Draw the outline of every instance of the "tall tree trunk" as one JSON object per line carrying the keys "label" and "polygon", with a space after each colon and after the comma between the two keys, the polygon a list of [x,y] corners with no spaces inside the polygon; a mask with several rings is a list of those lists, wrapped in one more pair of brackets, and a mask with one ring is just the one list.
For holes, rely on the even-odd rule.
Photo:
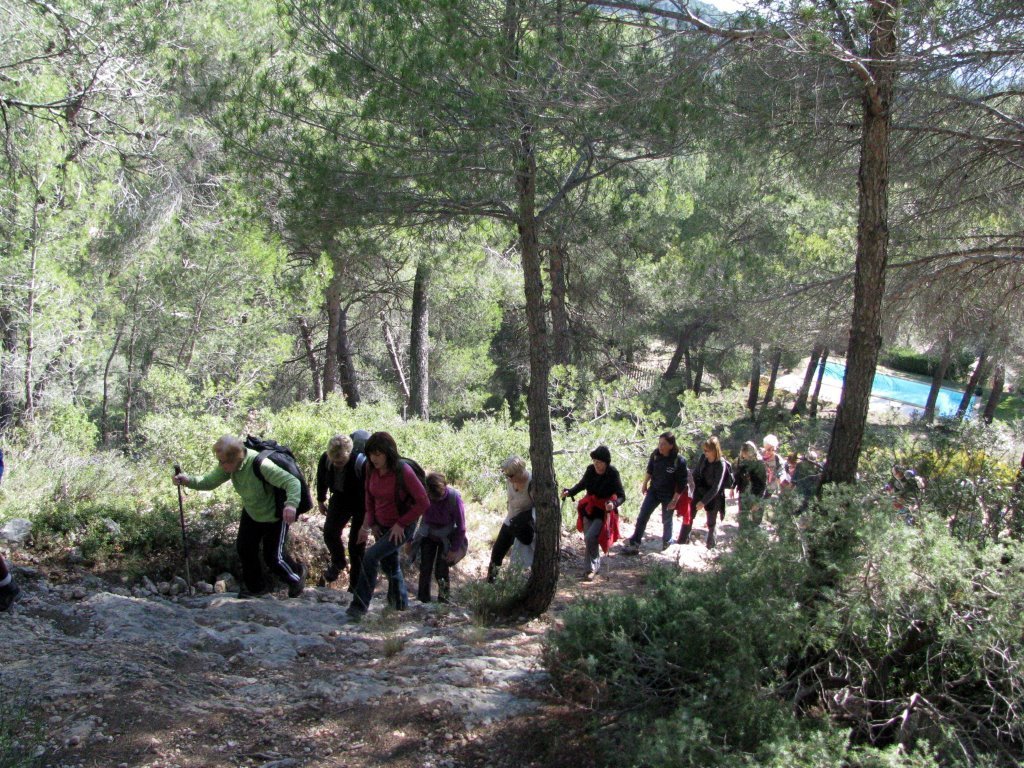
{"label": "tall tree trunk", "polygon": [[334,392],[339,376],[339,356],[340,352],[339,335],[342,324],[341,290],[343,278],[343,267],[340,257],[336,256],[332,260],[332,277],[325,291],[325,300],[328,323],[328,331],[324,357],[322,391],[325,398]]}
{"label": "tall tree trunk", "polygon": [[338,311],[336,335],[336,353],[341,386],[347,405],[351,408],[356,408],[361,401],[360,393],[354,359],[354,353],[348,329],[348,307],[341,306]]}
{"label": "tall tree trunk", "polygon": [[812,350],[811,355],[800,390],[798,391],[794,405],[791,411],[793,415],[800,415],[806,407],[809,394],[819,360],[823,351],[823,347],[816,345]]}
{"label": "tall tree trunk", "polygon": [[688,344],[683,349],[684,372],[683,377],[683,382],[684,390],[691,390],[693,387],[692,373],[693,367],[690,348]]}
{"label": "tall tree trunk", "polygon": [[1018,540],[1024,539],[1024,453],[1022,453],[1019,467],[1011,493],[1009,508],[1009,527],[1011,536]]}
{"label": "tall tree trunk", "polygon": [[986,423],[990,424],[993,422],[996,410],[1002,397],[1005,381],[1005,368],[1001,363],[995,365],[991,391],[985,407],[983,416]]}
{"label": "tall tree trunk", "polygon": [[775,347],[772,352],[770,373],[764,399],[762,405],[762,409],[768,406],[774,397],[778,372],[781,364],[782,351],[780,347]]}
{"label": "tall tree trunk", "polygon": [[872,79],[862,90],[863,113],[858,191],[859,205],[853,310],[846,359],[846,371],[822,483],[855,483],[879,350],[881,345],[881,327],[889,235],[888,222],[888,185],[891,121],[897,51],[896,23],[898,0],[868,0],[867,7],[873,21],[870,30],[867,69]]}
{"label": "tall tree trunk", "polygon": [[517,0],[506,0],[504,22],[506,48],[503,69],[513,102],[512,118],[519,129],[517,139],[511,148],[515,171],[515,185],[517,196],[517,226],[520,244],[529,339],[530,379],[527,398],[529,412],[530,454],[533,488],[537,519],[534,559],[529,578],[518,601],[523,611],[531,615],[539,615],[547,610],[556,592],[559,569],[561,521],[553,459],[553,441],[551,432],[549,391],[550,355],[546,316],[547,305],[544,290],[536,213],[536,186],[537,170],[532,124],[515,104],[517,61],[519,57],[520,13]]}
{"label": "tall tree trunk", "polygon": [[36,206],[33,206],[29,272],[26,301],[25,338],[24,391],[24,417],[25,421],[31,421],[34,416],[35,404],[33,382],[33,367],[35,346],[34,341],[34,317],[36,301],[36,277],[37,265],[36,230],[38,223]]}
{"label": "tall tree trunk", "polygon": [[979,385],[987,376],[989,365],[988,350],[987,346],[982,349],[976,364],[957,410],[956,415],[956,420],[962,420],[966,414],[971,402]]}
{"label": "tall tree trunk", "polygon": [[683,360],[688,338],[688,333],[686,328],[681,328],[678,334],[675,348],[672,356],[666,369],[662,375],[663,380],[667,380],[675,377]]}
{"label": "tall tree trunk", "polygon": [[410,394],[408,382],[406,378],[400,357],[398,348],[390,328],[385,312],[381,311],[380,316],[387,350],[397,377],[403,400],[403,416],[407,415]]}
{"label": "tall tree trunk", "polygon": [[308,319],[304,317],[298,317],[298,324],[300,337],[308,366],[311,374],[314,396],[317,402],[324,401],[323,381],[316,357],[312,331]]}
{"label": "tall tree trunk", "polygon": [[705,360],[704,345],[702,342],[697,351],[693,382],[693,393],[698,396],[701,394],[701,388],[705,365]]}
{"label": "tall tree trunk", "polygon": [[812,419],[817,417],[818,405],[819,397],[829,352],[827,348],[825,348],[819,362],[817,377],[810,404],[809,415]]}
{"label": "tall tree trunk", "polygon": [[125,329],[125,321],[118,324],[115,339],[105,364],[103,376],[100,425],[101,433],[101,439],[103,447],[108,447],[111,435],[108,412],[109,396],[109,382],[110,370]]}
{"label": "tall tree trunk", "polygon": [[549,251],[550,303],[550,310],[552,329],[552,363],[557,364],[568,364],[571,359],[571,339],[567,306],[566,263],[567,248],[557,236]]}
{"label": "tall tree trunk", "polygon": [[429,420],[429,294],[431,271],[425,259],[420,259],[416,270],[413,290],[409,361],[410,373],[410,413],[424,420]]}
{"label": "tall tree trunk", "polygon": [[0,307],[0,430],[4,430],[13,423],[17,396],[17,380],[14,363],[17,353],[18,340],[16,327],[10,307],[6,305]]}
{"label": "tall tree trunk", "polygon": [[135,395],[135,349],[137,338],[137,318],[133,318],[127,353],[127,367],[126,374],[124,416],[122,428],[122,441],[126,446],[129,442],[132,426],[133,403]]}
{"label": "tall tree trunk", "polygon": [[923,415],[924,422],[930,424],[934,420],[937,401],[947,371],[952,358],[953,342],[953,333],[948,333],[944,342],[942,355],[939,362],[934,371],[930,388]]}
{"label": "tall tree trunk", "polygon": [[753,420],[759,396],[761,371],[761,345],[759,341],[754,343],[752,350],[749,389],[747,403],[747,407]]}
{"label": "tall tree trunk", "polygon": [[196,345],[202,330],[202,322],[209,299],[209,293],[205,286],[195,298],[193,309],[193,314],[189,329],[187,333],[182,340],[177,357],[177,365],[179,369],[184,371],[188,369],[195,352]]}

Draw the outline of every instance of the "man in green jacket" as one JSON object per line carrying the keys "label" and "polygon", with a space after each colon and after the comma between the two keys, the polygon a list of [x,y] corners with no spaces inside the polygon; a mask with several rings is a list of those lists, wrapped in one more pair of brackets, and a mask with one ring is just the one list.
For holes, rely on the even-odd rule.
{"label": "man in green jacket", "polygon": [[[259,453],[246,447],[236,436],[224,435],[213,446],[219,467],[196,479],[182,473],[174,476],[173,484],[199,490],[211,490],[230,480],[244,503],[236,543],[242,566],[244,586],[239,592],[239,598],[260,596],[269,592],[261,567],[259,551],[262,543],[263,559],[268,568],[287,582],[289,597],[297,597],[303,592],[307,568],[289,557],[286,547],[288,528],[295,521],[302,488],[298,479],[277,465],[268,457],[259,465],[264,481],[254,473],[254,461]],[[271,485],[287,492],[283,509],[278,513],[274,491]]]}

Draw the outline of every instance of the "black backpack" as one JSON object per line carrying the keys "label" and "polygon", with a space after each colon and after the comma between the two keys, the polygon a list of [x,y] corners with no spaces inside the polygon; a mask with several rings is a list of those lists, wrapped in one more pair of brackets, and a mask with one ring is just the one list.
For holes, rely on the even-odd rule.
{"label": "black backpack", "polygon": [[261,438],[253,436],[247,436],[244,442],[244,447],[259,452],[253,463],[253,472],[275,496],[275,504],[278,515],[281,515],[287,496],[286,490],[268,484],[262,474],[261,467],[264,460],[268,458],[279,467],[298,479],[301,487],[299,503],[296,510],[298,517],[313,508],[312,498],[309,485],[290,448],[279,444],[275,440]]}

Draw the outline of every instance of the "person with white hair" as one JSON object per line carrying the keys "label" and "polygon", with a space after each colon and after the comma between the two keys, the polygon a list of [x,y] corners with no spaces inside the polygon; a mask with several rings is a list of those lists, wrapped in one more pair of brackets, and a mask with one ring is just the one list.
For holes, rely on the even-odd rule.
{"label": "person with white hair", "polygon": [[[263,460],[259,468],[262,479],[256,474],[255,467],[258,452],[247,448],[238,437],[224,435],[212,446],[219,466],[197,479],[180,472],[173,477],[173,484],[199,490],[212,490],[230,480],[243,503],[236,542],[237,551],[242,565],[243,585],[238,594],[240,598],[258,597],[269,592],[260,561],[260,549],[262,545],[263,563],[287,583],[289,597],[297,597],[303,592],[307,570],[305,566],[291,558],[285,546],[289,527],[296,520],[302,489],[299,480],[268,457]],[[282,509],[278,511],[274,488],[282,488],[286,495]]]}
{"label": "person with white hair", "polygon": [[518,456],[511,456],[502,463],[500,468],[507,481],[507,514],[492,548],[487,577],[487,582],[493,582],[506,556],[516,541],[528,548],[533,544],[535,532],[535,504],[532,494],[532,474],[527,470],[525,460]]}

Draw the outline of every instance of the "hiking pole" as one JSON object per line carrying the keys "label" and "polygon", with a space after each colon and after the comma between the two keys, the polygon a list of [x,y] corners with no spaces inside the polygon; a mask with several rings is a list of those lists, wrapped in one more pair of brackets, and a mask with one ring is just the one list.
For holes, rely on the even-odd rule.
{"label": "hiking pole", "polygon": [[[187,594],[192,595],[192,582],[190,572],[189,554],[183,505],[183,494],[182,485],[177,485],[178,492],[179,512],[182,535],[185,564],[187,585]],[[182,473],[181,465],[175,464],[174,471],[176,476]]]}

